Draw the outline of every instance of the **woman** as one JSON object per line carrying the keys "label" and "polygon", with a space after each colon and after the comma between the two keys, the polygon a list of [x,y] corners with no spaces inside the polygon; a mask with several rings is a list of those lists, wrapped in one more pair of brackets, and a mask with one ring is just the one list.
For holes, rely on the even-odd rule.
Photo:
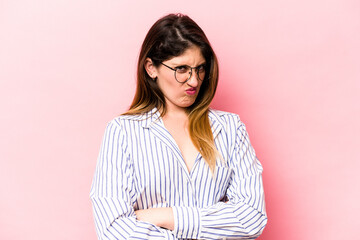
{"label": "woman", "polygon": [[209,109],[210,103],[214,96],[218,80],[218,65],[216,57],[205,34],[197,24],[187,16],[170,14],[158,20],[149,31],[143,43],[138,62],[136,95],[128,112],[110,121],[106,129],[90,194],[93,205],[97,232],[99,239],[219,239],[227,238],[238,239],[253,239],[259,236],[267,223],[261,174],[262,168],[251,145],[244,125],[237,115]]}

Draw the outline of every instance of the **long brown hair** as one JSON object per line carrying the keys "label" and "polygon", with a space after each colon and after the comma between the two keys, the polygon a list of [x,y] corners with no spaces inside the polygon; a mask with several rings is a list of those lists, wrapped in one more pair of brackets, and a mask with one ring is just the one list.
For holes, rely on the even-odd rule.
{"label": "long brown hair", "polygon": [[189,132],[193,143],[208,164],[211,170],[214,171],[218,154],[214,141],[208,116],[209,106],[215,94],[218,81],[218,64],[216,56],[204,32],[190,17],[180,14],[170,14],[161,18],[151,27],[146,36],[142,45],[138,61],[137,76],[137,86],[135,96],[128,112],[124,113],[125,115],[140,114],[150,111],[154,108],[161,109],[161,117],[166,113],[165,99],[156,82],[147,73],[144,65],[147,58],[151,59],[155,67],[159,66],[161,62],[165,61],[173,57],[179,56],[185,52],[188,48],[195,45],[200,48],[202,54],[206,61],[206,75],[194,104],[188,107],[187,111],[189,115]]}

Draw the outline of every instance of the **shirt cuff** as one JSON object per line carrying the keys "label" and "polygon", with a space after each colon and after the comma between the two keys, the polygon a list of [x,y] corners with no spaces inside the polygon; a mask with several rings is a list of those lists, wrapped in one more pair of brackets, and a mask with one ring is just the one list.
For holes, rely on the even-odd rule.
{"label": "shirt cuff", "polygon": [[173,233],[176,238],[181,238],[198,239],[200,235],[201,231],[200,218],[200,211],[198,208],[194,207],[187,207],[173,206],[172,209],[173,209],[174,219],[174,228]]}

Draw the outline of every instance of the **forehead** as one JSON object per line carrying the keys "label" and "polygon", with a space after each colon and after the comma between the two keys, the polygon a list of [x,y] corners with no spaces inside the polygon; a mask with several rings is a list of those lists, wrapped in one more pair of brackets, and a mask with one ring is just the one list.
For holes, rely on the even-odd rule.
{"label": "forehead", "polygon": [[206,61],[205,60],[200,48],[197,46],[191,46],[184,51],[184,53],[179,56],[171,58],[167,62],[174,64],[183,64],[190,65],[201,64]]}

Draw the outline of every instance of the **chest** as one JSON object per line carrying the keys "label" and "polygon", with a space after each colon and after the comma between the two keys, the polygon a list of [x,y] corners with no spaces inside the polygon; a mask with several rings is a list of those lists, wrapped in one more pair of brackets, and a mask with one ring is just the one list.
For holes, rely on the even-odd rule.
{"label": "chest", "polygon": [[191,139],[189,131],[184,127],[178,124],[172,124],[171,126],[167,125],[166,124],[169,133],[174,140],[178,149],[179,149],[180,153],[188,171],[190,172],[194,165],[197,157],[199,153],[197,149],[193,143]]}
{"label": "chest", "polygon": [[199,204],[206,206],[215,203],[225,195],[227,186],[232,174],[232,169],[219,165],[216,169],[215,175],[213,176],[206,163],[199,153],[194,158],[192,170],[189,172],[180,150],[175,140],[165,128],[160,131],[155,131],[146,129],[141,132],[129,135],[130,140],[127,151],[133,165],[134,185],[137,194],[136,201],[139,205],[139,208],[144,208],[150,206],[156,206],[161,207],[182,204],[189,206],[195,206]]}

